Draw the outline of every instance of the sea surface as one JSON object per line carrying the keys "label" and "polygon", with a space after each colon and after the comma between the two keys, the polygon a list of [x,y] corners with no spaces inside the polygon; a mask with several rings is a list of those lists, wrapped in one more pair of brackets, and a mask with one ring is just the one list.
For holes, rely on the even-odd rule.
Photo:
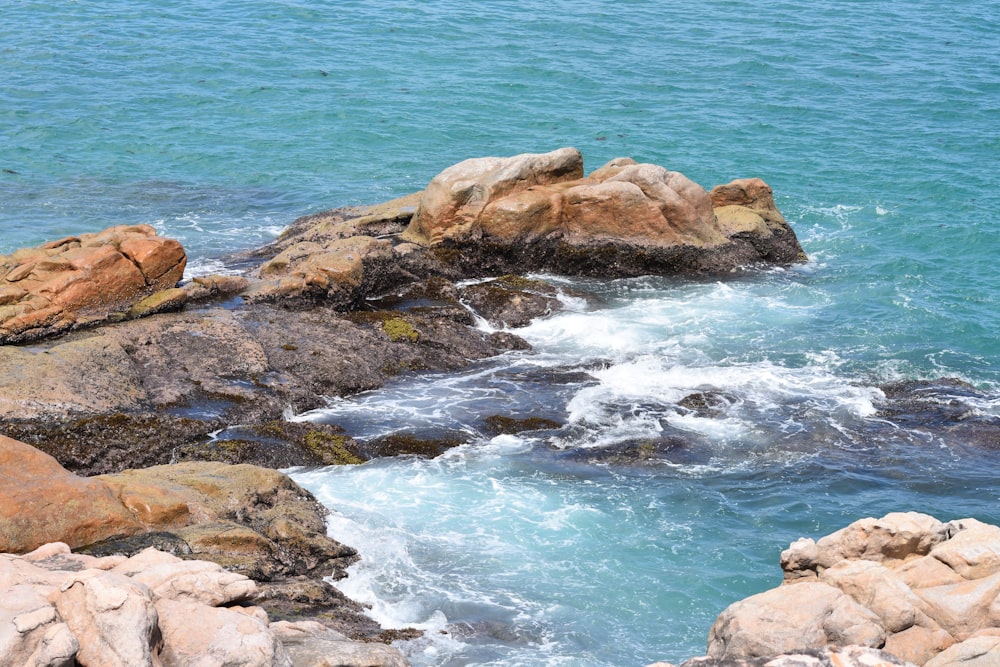
{"label": "sea surface", "polygon": [[[333,510],[329,531],[365,556],[339,586],[388,626],[423,628],[425,637],[401,644],[414,665],[639,665],[703,654],[710,624],[726,605],[779,583],[778,553],[799,536],[820,537],[858,518],[910,510],[1000,523],[1000,443],[977,443],[883,415],[884,385],[895,381],[957,378],[975,387],[940,400],[982,420],[1000,415],[1000,14],[992,2],[808,2],[801,0],[394,2],[6,1],[0,7],[0,253],[116,224],[146,223],[183,242],[191,257],[189,276],[218,269],[221,254],[267,242],[299,215],[344,205],[377,202],[419,190],[439,171],[465,158],[578,147],[589,171],[620,155],[664,165],[708,187],[739,177],[764,177],[810,258],[805,264],[714,280],[550,280],[594,297],[566,297],[566,311],[518,331],[534,346],[456,373],[406,377],[385,389],[331,402],[328,410],[293,417],[339,423],[359,439],[392,432],[459,432],[469,442],[432,461],[406,458],[292,473]],[[640,465],[595,460],[587,452],[649,442],[669,444],[666,458]],[[491,434],[483,422],[490,415],[550,418],[563,426],[517,436]],[[708,397],[708,410],[683,407],[693,393]]]}

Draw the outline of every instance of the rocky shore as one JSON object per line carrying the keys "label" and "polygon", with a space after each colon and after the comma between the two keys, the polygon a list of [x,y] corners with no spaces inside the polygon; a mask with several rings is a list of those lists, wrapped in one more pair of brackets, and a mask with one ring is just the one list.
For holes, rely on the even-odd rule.
{"label": "rocky shore", "polygon": [[[745,178],[706,191],[679,173],[620,157],[585,177],[580,152],[567,148],[550,153],[468,160],[443,171],[420,193],[374,206],[339,209],[300,218],[269,246],[226,257],[227,273],[184,280],[184,249],[145,226],[115,227],[0,256],[0,520],[0,649],[0,664],[63,665],[404,665],[403,655],[387,644],[416,632],[383,630],[326,581],[341,578],[360,555],[326,536],[324,507],[276,468],[359,463],[382,455],[434,456],[462,441],[451,432],[362,442],[336,425],[290,422],[285,416],[323,406],[327,399],[376,388],[403,374],[452,370],[529,345],[511,330],[558,310],[565,290],[524,274],[543,272],[588,276],[717,275],[801,261],[805,255],[763,180]],[[933,536],[904,554],[895,547],[842,568],[821,539],[819,551],[793,546],[787,591],[810,591],[822,620],[793,636],[809,637],[810,647],[771,639],[772,628],[748,628],[757,602],[738,607],[714,628],[709,660],[757,660],[786,650],[848,643],[896,652],[903,659],[936,667],[951,648],[989,636],[990,620],[959,626],[927,608],[930,587],[960,586],[970,572],[932,570],[949,541],[989,536],[985,528],[969,520],[944,524],[908,519]],[[861,581],[889,581],[917,558],[929,559],[913,577],[936,572],[933,585],[906,579],[913,622],[888,617],[854,595]],[[923,385],[887,391],[887,409],[964,428],[971,422],[944,414]],[[484,431],[510,432],[540,428],[537,422],[483,414]],[[655,447],[608,454],[626,462],[659,455]],[[711,409],[712,396],[691,396],[687,409]],[[909,535],[918,528],[894,524],[880,531]],[[908,650],[916,635],[926,650]],[[974,568],[976,581],[994,573]],[[774,609],[805,606],[779,601]],[[869,571],[868,560],[890,573]]]}

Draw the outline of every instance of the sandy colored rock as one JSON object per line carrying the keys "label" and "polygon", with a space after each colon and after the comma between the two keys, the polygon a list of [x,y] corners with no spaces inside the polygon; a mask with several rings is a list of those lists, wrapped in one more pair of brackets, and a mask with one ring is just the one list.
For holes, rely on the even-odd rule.
{"label": "sandy colored rock", "polygon": [[164,645],[159,657],[164,667],[227,667],[233,665],[244,667],[291,667],[292,663],[274,634],[269,631],[267,622],[238,608],[218,608],[210,607],[188,600],[180,601],[165,598],[157,600],[156,605]]}
{"label": "sandy colored rock", "polygon": [[979,630],[1000,625],[1000,573],[989,577],[953,584],[919,589],[915,593],[924,601],[924,612],[959,641],[964,640]]}
{"label": "sandy colored rock", "polygon": [[54,606],[80,644],[76,660],[81,666],[124,667],[137,667],[154,664],[153,658],[159,639],[158,618],[149,590],[126,577],[108,572],[88,570],[70,576],[62,586]]}
{"label": "sandy colored rock", "polygon": [[280,639],[295,667],[407,667],[409,663],[398,649],[383,644],[354,642],[349,640],[343,635],[319,623],[311,621],[294,622],[281,621],[270,624],[271,631]]}
{"label": "sandy colored rock", "polygon": [[715,658],[748,658],[772,656],[805,647],[821,647],[829,644],[879,647],[885,642],[886,632],[876,615],[836,588],[820,582],[804,582],[776,588],[735,603],[722,612],[710,630],[707,656]]}
{"label": "sandy colored rock", "polygon": [[906,584],[887,568],[875,562],[863,560],[843,561],[820,573],[820,581],[836,587],[849,595],[858,603],[874,612],[879,618],[883,627],[890,633],[900,632],[914,625],[923,615],[920,609],[921,601]]}
{"label": "sandy colored rock", "polygon": [[953,527],[925,514],[909,512],[905,513],[890,513],[879,519],[870,518],[862,519],[814,543],[808,538],[798,540],[781,554],[781,565],[787,580],[810,576],[807,571],[820,571],[847,559],[869,560],[874,562],[899,561],[928,554],[934,545],[947,539],[955,532]]}
{"label": "sandy colored rock", "polygon": [[[403,240],[425,244],[435,244],[477,233],[480,215],[488,204],[516,192],[521,192],[539,186],[576,180],[583,177],[583,157],[576,149],[564,148],[544,154],[523,154],[509,158],[486,157],[469,159],[445,169],[431,181],[421,196],[420,203],[411,223],[402,236]],[[525,221],[529,228],[534,223]]]}
{"label": "sandy colored rock", "polygon": [[901,632],[896,633],[889,636],[883,649],[888,652],[902,659],[918,665],[922,665],[955,643],[954,638],[945,631],[939,628],[934,629],[915,625]]}
{"label": "sandy colored rock", "polygon": [[183,561],[179,559],[175,562],[162,563],[144,568],[131,576],[132,580],[146,585],[156,597],[164,597],[176,600],[193,600],[209,606],[224,606],[245,601],[251,598],[257,590],[255,582],[243,575],[226,571],[216,563],[204,561]]}
{"label": "sandy colored rock", "polygon": [[261,266],[258,273],[264,282],[254,285],[244,293],[249,300],[267,300],[307,298],[321,299],[337,308],[346,309],[356,307],[373,288],[379,284],[379,273],[394,261],[391,245],[388,241],[365,236],[356,236],[331,240],[322,244],[310,241],[302,241],[287,248]]}
{"label": "sandy colored rock", "polygon": [[923,667],[994,667],[1000,663],[1000,636],[993,635],[975,637],[949,647],[933,658],[925,663]]}
{"label": "sandy colored rock", "polygon": [[939,560],[929,555],[919,558],[910,560],[896,567],[894,571],[901,580],[912,589],[917,589],[964,582],[963,577]]}
{"label": "sandy colored rock", "polygon": [[950,539],[934,546],[929,555],[942,562],[952,570],[966,579],[978,579],[1000,572],[1000,527],[989,525],[974,519],[964,519],[950,523],[957,528],[956,534]]}

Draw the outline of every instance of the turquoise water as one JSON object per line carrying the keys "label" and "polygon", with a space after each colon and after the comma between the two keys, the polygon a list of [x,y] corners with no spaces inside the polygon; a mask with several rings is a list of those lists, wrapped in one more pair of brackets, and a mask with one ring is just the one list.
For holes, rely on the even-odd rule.
{"label": "turquoise water", "polygon": [[[968,405],[975,414],[997,415],[1000,378],[997,302],[1000,190],[1000,17],[991,3],[702,2],[510,2],[170,3],[143,1],[70,3],[5,2],[0,13],[0,252],[118,223],[149,223],[186,244],[193,273],[211,270],[216,255],[271,240],[296,216],[335,206],[383,200],[420,189],[440,170],[467,157],[544,151],[568,145],[582,149],[588,171],[621,154],[680,171],[707,187],[746,175],[765,178],[811,259],[807,265],[718,283],[682,283],[645,279],[584,285],[605,297],[600,308],[570,301],[568,312],[525,331],[536,350],[480,366],[465,374],[418,379],[334,405],[314,418],[343,422],[361,436],[422,427],[463,430],[472,442],[438,461],[382,461],[354,468],[297,472],[297,477],[337,510],[330,530],[369,556],[343,584],[387,623],[422,625],[429,637],[406,647],[415,665],[633,665],[700,654],[713,617],[733,600],[777,583],[777,552],[800,535],[818,536],[860,517],[902,508],[997,521],[997,454],[879,418],[880,384],[897,379],[959,377],[988,393]],[[658,435],[684,436],[692,446],[672,464],[633,469],[569,460],[564,451]],[[483,414],[546,414],[568,423],[562,430],[519,438],[483,434]],[[675,402],[697,389],[727,396],[722,416],[706,418],[677,411]],[[553,369],[588,371],[593,381],[552,385],[537,376]]]}

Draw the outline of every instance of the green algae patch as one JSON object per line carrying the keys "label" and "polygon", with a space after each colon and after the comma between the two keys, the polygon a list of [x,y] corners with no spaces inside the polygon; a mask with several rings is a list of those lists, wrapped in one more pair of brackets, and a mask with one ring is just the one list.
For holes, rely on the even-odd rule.
{"label": "green algae patch", "polygon": [[393,317],[383,321],[381,325],[384,332],[392,342],[397,342],[407,340],[411,342],[416,342],[419,338],[419,334],[409,322],[399,317]]}
{"label": "green algae patch", "polygon": [[326,465],[352,465],[364,463],[363,459],[347,447],[353,441],[348,436],[325,433],[321,431],[309,431],[303,439],[303,445],[309,452],[317,457]]}

